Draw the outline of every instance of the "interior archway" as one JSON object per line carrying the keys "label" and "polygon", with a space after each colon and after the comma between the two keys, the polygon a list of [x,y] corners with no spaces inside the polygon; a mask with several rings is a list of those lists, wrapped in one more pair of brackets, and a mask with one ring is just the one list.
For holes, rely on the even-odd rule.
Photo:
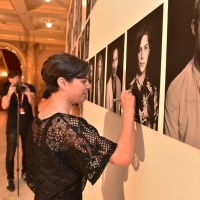
{"label": "interior archway", "polygon": [[22,75],[24,75],[24,73],[26,70],[26,61],[23,55],[19,49],[13,45],[9,44],[10,43],[0,42],[0,49],[4,49],[9,51],[13,53],[18,59],[20,63],[20,67],[22,72]]}
{"label": "interior archway", "polygon": [[[2,42],[0,42],[0,74],[1,80],[0,82],[4,82],[7,78],[7,74],[5,72],[9,73],[8,72],[9,70],[13,70],[14,69],[18,71],[23,76],[24,76],[26,69],[26,62],[24,57],[20,50],[16,47],[15,46],[8,43]],[[2,87],[2,83],[0,83],[0,90]]]}

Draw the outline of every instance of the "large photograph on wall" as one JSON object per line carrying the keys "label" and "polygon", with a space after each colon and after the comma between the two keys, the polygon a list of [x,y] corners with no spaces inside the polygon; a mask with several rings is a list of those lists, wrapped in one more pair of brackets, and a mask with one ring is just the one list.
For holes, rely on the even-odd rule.
{"label": "large photograph on wall", "polygon": [[105,106],[107,109],[118,114],[121,114],[121,110],[120,101],[113,101],[113,99],[117,99],[120,98],[122,89],[123,70],[124,52],[124,39],[125,35],[123,34],[118,38],[108,45],[107,50],[107,68],[106,87]]}
{"label": "large photograph on wall", "polygon": [[168,20],[167,51],[166,74],[166,89],[165,108],[164,129],[164,133],[169,136],[199,149],[200,149],[200,136],[199,132],[200,128],[200,86],[199,82],[200,78],[200,17],[200,1],[189,0],[185,1],[179,0],[174,1],[170,0],[168,7]]}
{"label": "large photograph on wall", "polygon": [[104,105],[104,90],[105,68],[105,59],[106,47],[96,54],[96,65],[95,86],[95,104],[96,104],[103,107]]}
{"label": "large photograph on wall", "polygon": [[82,35],[80,37],[80,41],[81,45],[80,43],[81,53],[80,51],[81,59],[84,60],[85,60],[85,41],[84,43],[85,37],[85,30],[83,30]]}
{"label": "large photograph on wall", "polygon": [[162,35],[163,9],[163,4],[162,4],[141,20],[127,31],[127,52],[126,75],[126,89],[129,89],[136,97],[136,106],[135,121],[155,130],[157,130],[158,126],[159,100],[160,76],[161,66],[161,57]]}

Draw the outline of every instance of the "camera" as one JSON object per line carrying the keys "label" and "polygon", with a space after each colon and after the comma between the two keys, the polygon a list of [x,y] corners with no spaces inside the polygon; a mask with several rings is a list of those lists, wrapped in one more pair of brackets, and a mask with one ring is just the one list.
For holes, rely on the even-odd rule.
{"label": "camera", "polygon": [[25,92],[26,88],[26,87],[20,84],[16,84],[15,87],[16,85],[16,92],[18,93]]}

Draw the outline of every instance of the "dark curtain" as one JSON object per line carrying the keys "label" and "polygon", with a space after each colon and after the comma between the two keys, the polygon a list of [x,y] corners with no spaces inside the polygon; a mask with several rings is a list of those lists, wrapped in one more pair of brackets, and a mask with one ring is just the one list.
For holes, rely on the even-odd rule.
{"label": "dark curtain", "polygon": [[22,73],[20,65],[20,62],[18,58],[15,54],[10,51],[2,49],[4,50],[2,50],[3,54],[3,55],[5,59],[8,69],[8,71],[13,70],[15,70],[18,71],[21,75]]}

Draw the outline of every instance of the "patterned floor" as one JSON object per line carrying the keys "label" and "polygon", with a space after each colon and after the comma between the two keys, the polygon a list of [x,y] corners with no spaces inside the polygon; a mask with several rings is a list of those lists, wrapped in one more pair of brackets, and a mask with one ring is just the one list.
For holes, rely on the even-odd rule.
{"label": "patterned floor", "polygon": [[[5,164],[6,146],[5,127],[6,123],[7,113],[4,111],[0,111],[0,180],[1,178],[0,185],[0,200],[33,200],[34,198],[34,196],[30,189],[27,187],[26,182],[24,182],[21,178],[21,166],[19,168],[20,173],[19,174],[19,189],[18,191],[17,170],[17,166],[15,165],[15,177],[16,175],[15,182],[15,191],[11,192],[6,189],[7,181],[6,176]],[[20,166],[21,164],[21,145],[19,148],[19,160]],[[15,158],[17,159],[17,152],[16,154]],[[17,161],[16,159],[15,162],[16,165],[17,163]]]}

